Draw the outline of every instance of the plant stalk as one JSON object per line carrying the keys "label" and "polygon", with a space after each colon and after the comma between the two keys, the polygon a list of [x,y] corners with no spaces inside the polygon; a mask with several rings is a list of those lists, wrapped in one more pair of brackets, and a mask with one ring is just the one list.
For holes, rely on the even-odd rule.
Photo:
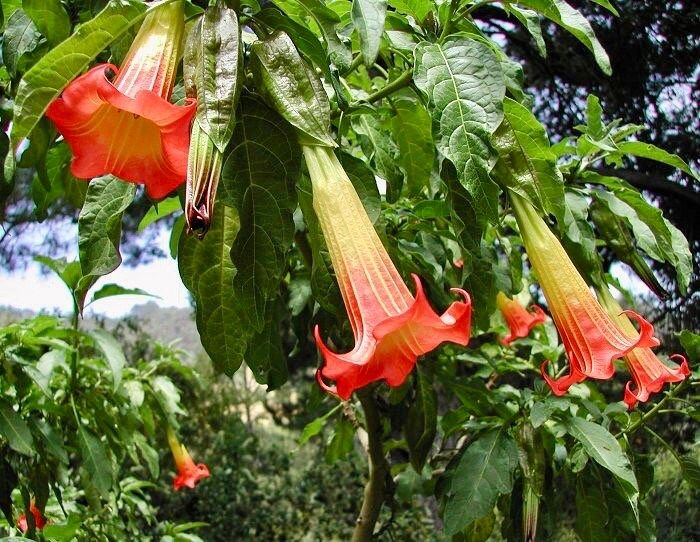
{"label": "plant stalk", "polygon": [[386,480],[389,473],[389,465],[384,454],[382,438],[383,431],[380,417],[372,390],[365,389],[357,392],[365,415],[365,426],[368,438],[369,479],[365,487],[362,507],[356,523],[351,542],[366,542],[370,541],[383,504],[386,498]]}

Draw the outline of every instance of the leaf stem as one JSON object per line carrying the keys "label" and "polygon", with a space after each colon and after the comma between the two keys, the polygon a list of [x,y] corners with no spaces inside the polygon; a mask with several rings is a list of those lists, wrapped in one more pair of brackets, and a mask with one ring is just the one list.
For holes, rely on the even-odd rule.
{"label": "leaf stem", "polygon": [[364,412],[366,429],[368,437],[369,478],[364,491],[364,497],[361,510],[352,537],[352,542],[367,542],[372,539],[374,528],[379,516],[382,506],[386,499],[386,479],[389,473],[389,465],[385,457],[382,440],[383,428],[372,389],[363,389],[357,393]]}
{"label": "leaf stem", "polygon": [[411,83],[413,73],[411,69],[409,69],[401,74],[400,76],[363,100],[352,104],[348,107],[347,112],[351,112],[360,108],[364,104],[372,103],[378,101],[387,96],[407,86]]}

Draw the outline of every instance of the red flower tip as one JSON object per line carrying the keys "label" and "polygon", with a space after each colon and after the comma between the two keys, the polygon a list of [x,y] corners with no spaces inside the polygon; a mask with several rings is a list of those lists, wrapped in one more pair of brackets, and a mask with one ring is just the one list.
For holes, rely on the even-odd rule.
{"label": "red flower tip", "polygon": [[193,489],[200,480],[210,476],[210,472],[207,466],[204,463],[196,464],[190,460],[190,462],[178,468],[178,475],[173,480],[173,488],[176,490],[186,487]]}
{"label": "red flower tip", "polygon": [[510,334],[501,339],[501,343],[508,347],[516,339],[527,337],[532,329],[536,326],[546,321],[547,316],[541,308],[537,305],[531,305],[532,313],[525,309],[517,300],[508,298],[503,292],[499,292],[497,296],[497,303],[500,310],[510,329]]}
{"label": "red flower tip", "polygon": [[[385,319],[375,325],[371,333],[365,333],[352,351],[346,354],[337,354],[328,349],[320,337],[318,326],[315,331],[316,342],[325,362],[316,379],[324,389],[344,400],[348,400],[353,392],[375,381],[384,380],[391,387],[401,386],[415,365],[418,357],[432,350],[442,343],[448,341],[464,346],[469,342],[471,319],[471,301],[468,293],[459,288],[451,289],[462,296],[464,300],[455,302],[440,316],[435,313],[427,300],[419,277],[414,273],[413,277],[416,287],[415,300],[405,312]],[[333,387],[326,385],[323,381],[324,377],[337,382]]]}
{"label": "red flower tip", "polygon": [[[46,521],[41,512],[35,505],[33,501],[30,504],[30,512],[34,519],[35,528],[39,530],[43,529],[47,522]],[[22,533],[26,533],[29,528],[27,519],[26,514],[22,513],[18,518],[17,522],[17,526]]]}
{"label": "red flower tip", "polygon": [[647,401],[651,395],[660,391],[666,383],[679,382],[685,379],[690,373],[688,362],[684,356],[677,354],[670,356],[671,359],[678,362],[680,366],[673,368],[669,367],[662,363],[656,355],[648,348],[640,348],[632,351],[624,358],[633,377],[635,389],[633,391],[631,381],[626,383],[624,395],[624,401],[630,410],[634,409],[638,402]]}

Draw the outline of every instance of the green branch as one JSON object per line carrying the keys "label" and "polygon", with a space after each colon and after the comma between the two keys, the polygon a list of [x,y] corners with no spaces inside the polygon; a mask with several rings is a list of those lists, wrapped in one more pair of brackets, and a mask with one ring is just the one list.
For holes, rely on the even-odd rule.
{"label": "green branch", "polygon": [[389,466],[384,453],[382,438],[383,432],[381,420],[372,389],[365,389],[357,392],[365,415],[365,427],[368,437],[369,478],[365,488],[362,506],[352,537],[352,542],[367,542],[371,540],[383,504],[386,498],[386,480],[389,473]]}
{"label": "green branch", "polygon": [[687,387],[690,381],[689,379],[686,379],[666,394],[663,399],[658,402],[655,406],[629,427],[618,433],[615,437],[618,438],[624,434],[633,433],[646,423],[652,418],[659,413],[666,403]]}
{"label": "green branch", "polygon": [[361,101],[353,103],[347,108],[346,112],[351,112],[358,109],[363,105],[372,103],[380,100],[403,88],[407,87],[411,83],[413,74],[411,68],[401,74],[398,78],[389,83],[382,88]]}

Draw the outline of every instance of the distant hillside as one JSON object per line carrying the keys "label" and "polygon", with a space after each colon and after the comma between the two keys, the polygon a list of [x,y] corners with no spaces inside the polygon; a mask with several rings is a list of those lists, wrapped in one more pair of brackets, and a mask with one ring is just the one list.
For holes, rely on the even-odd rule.
{"label": "distant hillside", "polygon": [[[168,344],[174,343],[179,348],[189,353],[195,357],[203,351],[191,309],[184,308],[160,307],[153,301],[134,306],[128,315],[120,319],[116,319],[101,317],[88,317],[84,319],[82,325],[87,328],[96,327],[103,323],[105,328],[112,329],[122,320],[132,320],[138,327],[142,331],[157,341]],[[10,323],[29,318],[35,315],[34,311],[17,309],[12,307],[0,306],[0,327]]]}

